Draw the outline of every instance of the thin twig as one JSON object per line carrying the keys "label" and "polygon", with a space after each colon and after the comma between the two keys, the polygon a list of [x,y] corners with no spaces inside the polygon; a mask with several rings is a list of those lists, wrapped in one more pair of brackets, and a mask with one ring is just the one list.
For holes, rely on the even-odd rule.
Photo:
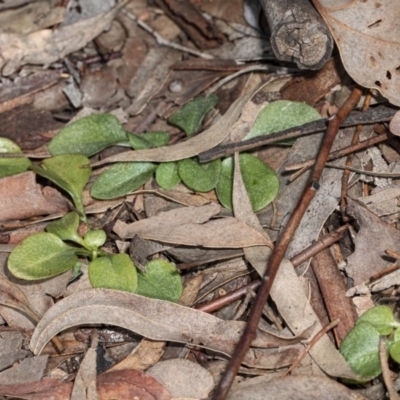
{"label": "thin twig", "polygon": [[166,46],[187,53],[203,58],[208,59],[212,59],[215,57],[209,54],[195,50],[170,41],[164,38],[155,31],[148,25],[144,22],[128,11],[124,10],[120,11],[129,18],[137,23],[137,25],[146,31],[154,37],[160,46]]}
{"label": "thin twig", "polygon": [[320,149],[311,177],[296,208],[291,216],[283,233],[278,240],[275,248],[269,260],[263,280],[252,308],[246,326],[223,375],[214,392],[213,400],[224,400],[239,369],[243,359],[256,335],[257,328],[261,317],[264,305],[269,296],[271,288],[287,249],[298,226],[310,203],[319,187],[319,181],[334,140],[342,123],[359,101],[362,92],[357,86],[351,94],[345,103],[339,110],[337,114],[330,120],[328,128]]}
{"label": "thin twig", "polygon": [[389,178],[397,179],[395,178],[400,178],[400,173],[383,173],[371,171],[368,171],[349,166],[343,165],[343,166],[330,163],[326,163],[326,167],[338,169],[347,170],[361,174],[366,175],[377,177],[391,179]]}
{"label": "thin twig", "polygon": [[293,371],[300,363],[308,353],[311,349],[322,337],[324,335],[330,330],[337,326],[339,324],[340,320],[341,319],[336,319],[330,323],[318,332],[307,345],[302,352],[295,361],[288,369],[288,370],[283,373],[281,377],[283,378]]}

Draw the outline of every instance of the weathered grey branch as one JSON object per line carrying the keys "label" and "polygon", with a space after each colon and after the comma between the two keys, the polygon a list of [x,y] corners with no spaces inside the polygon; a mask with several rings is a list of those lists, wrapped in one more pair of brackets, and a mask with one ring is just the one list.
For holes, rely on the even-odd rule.
{"label": "weathered grey branch", "polygon": [[327,62],[331,55],[334,43],[330,33],[322,18],[314,8],[309,0],[260,0],[262,6],[268,22],[271,35],[271,46],[278,60],[295,62],[300,69],[319,69]]}

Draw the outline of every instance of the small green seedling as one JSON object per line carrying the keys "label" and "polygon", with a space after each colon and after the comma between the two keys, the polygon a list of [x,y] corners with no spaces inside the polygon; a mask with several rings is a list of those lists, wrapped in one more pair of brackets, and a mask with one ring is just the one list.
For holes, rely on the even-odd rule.
{"label": "small green seedling", "polygon": [[372,379],[381,373],[381,369],[379,353],[379,344],[381,336],[387,336],[387,348],[392,359],[400,363],[400,323],[395,320],[392,310],[389,306],[380,305],[370,309],[360,316],[354,327],[348,334],[343,341],[340,347],[340,351],[354,372],[363,377]]}
{"label": "small green seedling", "polygon": [[75,268],[80,265],[79,258],[86,257],[89,261],[89,279],[94,288],[106,288],[127,291],[174,302],[178,301],[182,292],[182,281],[178,271],[174,265],[164,260],[151,261],[146,266],[146,273],[138,272],[131,258],[126,254],[109,254],[101,249],[106,240],[106,233],[102,230],[89,230],[82,238],[78,233],[80,220],[78,213],[74,211],[67,214],[60,220],[49,223],[45,232],[31,235],[20,243],[11,253],[8,260],[8,269],[16,277],[27,280],[37,280],[50,278]]}

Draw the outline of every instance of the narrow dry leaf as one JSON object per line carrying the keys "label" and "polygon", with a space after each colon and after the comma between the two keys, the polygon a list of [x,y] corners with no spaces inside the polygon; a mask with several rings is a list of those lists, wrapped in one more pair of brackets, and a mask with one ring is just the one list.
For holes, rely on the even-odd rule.
{"label": "narrow dry leaf", "polygon": [[241,97],[234,102],[226,113],[215,123],[209,128],[199,134],[194,136],[187,140],[173,145],[150,149],[125,152],[106,158],[101,161],[92,164],[92,166],[98,166],[103,164],[116,162],[139,161],[166,162],[179,160],[193,157],[219,144],[228,136],[233,125],[239,117],[244,106],[254,94],[254,91]]}
{"label": "narrow dry leaf", "polygon": [[16,309],[20,311],[30,317],[33,321],[38,322],[39,318],[33,310],[27,297],[23,291],[19,287],[13,283],[4,275],[0,273],[0,304],[6,306]]}
{"label": "narrow dry leaf", "polygon": [[67,200],[55,189],[48,187],[43,188],[35,182],[35,174],[31,171],[19,174],[0,179],[0,197],[2,200],[2,205],[0,208],[0,221],[24,219],[37,216],[60,213],[66,213],[68,210]]}
{"label": "narrow dry leaf", "polygon": [[55,30],[47,29],[34,32],[27,35],[11,34],[0,34],[0,46],[2,50],[2,57],[0,63],[0,69],[2,69],[2,74],[6,76],[11,74],[22,65],[29,64],[50,64],[67,55],[82,48],[107,28],[115,16],[119,11],[128,1],[124,1],[109,12],[99,14],[95,16]]}
{"label": "narrow dry leaf", "polygon": [[[323,328],[322,327],[317,316],[311,306],[298,276],[289,260],[284,259],[281,264],[273,286],[271,290],[271,297],[275,303],[280,313],[293,333],[297,335],[312,327],[312,334],[310,331],[310,338]],[[310,354],[319,367],[329,375],[333,376],[348,377],[355,379],[355,375],[328,337],[324,335],[313,347],[310,351]],[[233,200],[235,216],[246,222],[265,235],[268,235],[263,230],[262,226],[253,212],[245,191],[243,181],[241,176],[237,153],[235,156],[235,166]],[[245,257],[261,276],[263,276],[267,262],[272,252],[271,248],[265,247],[244,249]]]}
{"label": "narrow dry leaf", "polygon": [[191,246],[200,246],[210,248],[239,248],[260,245],[268,245],[271,243],[263,236],[246,224],[232,217],[223,218],[209,221],[209,219],[217,215],[220,210],[220,206],[215,203],[211,203],[204,206],[198,207],[183,207],[160,213],[156,216],[129,224],[123,222],[118,220],[115,225],[113,230],[123,239],[133,237],[137,235],[144,239],[152,240],[167,243]]}
{"label": "narrow dry leaf", "polygon": [[145,239],[153,240],[165,243],[210,248],[243,248],[251,246],[267,246],[271,244],[264,236],[248,225],[237,219],[232,217],[224,218],[213,220],[203,224],[195,224],[189,223],[178,226],[171,227],[164,224],[160,226],[155,230],[147,232],[143,232],[139,235]]}
{"label": "narrow dry leaf", "polygon": [[389,126],[391,133],[397,136],[400,136],[400,111],[397,111],[396,113],[390,122]]}
{"label": "narrow dry leaf", "polygon": [[398,4],[397,0],[376,1],[354,0],[342,0],[338,3],[334,0],[312,0],[315,6],[329,27],[339,49],[344,67],[351,77],[360,85],[369,88],[377,89],[393,104],[400,106],[400,75],[399,71],[400,63],[400,25],[398,21]]}
{"label": "narrow dry leaf", "polygon": [[[358,285],[366,281],[373,275],[388,267],[391,264],[385,258],[385,250],[389,249],[393,251],[400,252],[400,231],[394,228],[366,208],[361,202],[348,198],[347,213],[355,218],[360,226],[360,230],[355,238],[355,251],[348,257],[346,270],[354,281],[354,285]],[[367,253],[368,259],[365,258]]]}
{"label": "narrow dry leaf", "polygon": [[[172,303],[144,297],[130,293],[105,289],[93,289],[74,294],[60,301],[45,314],[34,331],[30,345],[35,354],[40,353],[47,342],[60,331],[81,324],[107,324],[119,326],[137,333],[149,339],[161,341],[171,341],[196,345],[229,355],[233,350],[246,323],[238,321],[225,321],[203,312],[185,307]],[[298,352],[289,347],[288,351],[280,351],[274,359],[272,354],[267,353],[262,350],[251,349],[244,361],[245,365],[263,367],[263,363],[283,365],[293,362]],[[276,336],[263,330],[259,330],[252,346],[266,349],[289,345],[298,342],[300,338],[294,338],[288,339]]]}
{"label": "narrow dry leaf", "polygon": [[71,395],[71,400],[98,400],[99,398],[96,388],[96,383],[97,353],[96,349],[98,345],[98,337],[96,332],[92,337],[92,340],[90,348],[87,351],[81,363],[77,374],[75,379],[74,384]]}
{"label": "narrow dry leaf", "polygon": [[160,383],[164,385],[171,394],[173,398],[185,398],[202,399],[207,398],[214,385],[214,381],[212,375],[204,368],[198,364],[184,359],[169,359],[171,360],[161,361],[147,371],[147,373],[157,379]]}
{"label": "narrow dry leaf", "polygon": [[41,380],[34,382],[23,384],[14,385],[10,384],[0,384],[0,395],[6,395],[25,399],[34,400],[52,399],[53,400],[69,400],[72,387],[72,383],[61,382],[60,380],[48,378],[48,379]]}
{"label": "narrow dry leaf", "polygon": [[118,219],[113,230],[122,238],[132,238],[136,235],[142,236],[143,233],[156,230],[163,224],[171,228],[177,226],[187,223],[192,223],[201,224],[206,222],[213,217],[219,214],[221,207],[215,203],[211,203],[200,207],[181,207],[165,212],[161,212],[155,216],[129,224],[124,223]]}

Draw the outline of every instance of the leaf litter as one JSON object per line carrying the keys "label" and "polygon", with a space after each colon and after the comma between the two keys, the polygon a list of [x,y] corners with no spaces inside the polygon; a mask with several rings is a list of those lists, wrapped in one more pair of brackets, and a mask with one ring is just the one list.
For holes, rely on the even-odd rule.
{"label": "leaf litter", "polygon": [[[217,383],[211,376],[218,377],[242,332],[253,295],[249,289],[243,301],[224,302],[215,317],[189,307],[201,298],[206,303],[252,281],[257,273],[262,276],[276,240],[299,199],[307,178],[307,172],[289,184],[284,165],[314,158],[320,142],[313,136],[298,139],[292,148],[273,146],[248,154],[277,171],[280,187],[278,194],[270,193],[268,208],[251,206],[250,173],[235,160],[232,188],[226,191],[223,206],[232,203],[233,213],[219,205],[220,167],[208,169],[194,157],[210,149],[252,135],[284,129],[318,117],[339,104],[328,92],[341,96],[347,88],[342,80],[340,88],[311,74],[307,81],[318,86],[318,99],[326,99],[316,104],[292,103],[291,99],[310,101],[310,96],[298,96],[296,78],[258,73],[235,78],[235,86],[220,88],[202,110],[189,101],[231,71],[240,72],[241,66],[232,61],[196,64],[192,55],[183,63],[180,51],[151,42],[143,28],[164,34],[176,45],[181,28],[199,45],[200,56],[239,58],[239,46],[250,32],[240,19],[241,9],[235,1],[234,23],[228,13],[213,22],[229,37],[228,43],[218,44],[220,32],[209,38],[203,28],[192,37],[187,26],[177,27],[170,21],[180,17],[178,1],[168,1],[168,16],[160,14],[141,0],[108,8],[101,5],[94,11],[82,0],[82,16],[62,8],[47,10],[49,22],[15,33],[0,32],[4,45],[2,85],[17,84],[20,77],[31,74],[43,84],[29,84],[22,92],[9,94],[0,114],[18,115],[17,108],[39,99],[61,121],[67,120],[83,105],[92,105],[99,117],[78,120],[77,125],[99,119],[98,125],[85,127],[78,138],[71,123],[49,144],[53,157],[42,162],[43,171],[35,160],[31,168],[43,177],[23,171],[30,166],[26,158],[1,156],[5,166],[15,163],[14,175],[0,179],[7,207],[1,207],[2,242],[9,246],[35,228],[40,236],[47,219],[34,220],[45,214],[50,221],[78,208],[80,220],[73,226],[80,244],[101,232],[108,240],[90,248],[93,268],[70,261],[64,274],[36,283],[18,280],[9,272],[22,271],[10,257],[9,269],[5,268],[0,314],[11,329],[30,329],[39,321],[29,344],[18,335],[4,336],[5,362],[0,373],[0,393],[45,398],[50,393],[58,398],[116,398],[145,390],[159,398],[209,396]],[[397,251],[398,194],[396,177],[391,181],[377,177],[371,180],[353,174],[347,202],[347,215],[356,219],[354,239],[341,240],[341,257],[346,260],[344,276],[354,286],[347,295],[358,295],[353,304],[371,304],[376,294],[398,285],[398,270],[380,278],[381,271],[393,266],[393,256]],[[296,271],[288,258],[284,258],[272,290],[267,312],[239,371],[243,375],[262,375],[262,369],[276,370],[293,364],[306,344],[323,328],[303,276],[306,263]],[[363,22],[351,20],[347,9],[332,9],[330,3],[321,1],[321,12],[332,31],[348,74],[365,87],[375,88],[397,105],[398,74],[386,47],[387,42],[395,46],[393,20],[383,18],[391,5],[385,5],[370,21],[371,5],[353,1],[351,6],[364,14]],[[92,329],[92,345],[80,365],[73,385],[52,378],[69,375],[61,366],[50,372],[50,379],[42,380],[48,356],[29,357],[29,345],[35,353],[55,354],[48,342],[57,334],[68,349],[70,338],[64,329],[92,323],[124,328],[129,339],[141,337],[140,345],[124,353],[125,359],[101,375],[96,359],[96,330]],[[319,390],[358,396],[327,376],[357,378],[326,333],[312,347],[293,377],[282,380],[284,388],[275,382],[258,385],[258,378],[244,379],[242,387],[235,386],[229,398],[272,395],[264,388],[277,388],[278,397],[287,397],[292,388],[298,394],[313,369]],[[326,170],[316,197],[300,226],[286,256],[291,258],[312,244],[323,230],[337,227],[342,170]],[[369,160],[375,172],[395,172],[400,158],[383,147],[355,156],[363,169]],[[129,249],[131,258],[141,264],[137,282],[142,281],[142,289],[132,289],[130,271],[105,261]],[[75,163],[70,156],[59,162],[55,155],[67,152],[85,153],[93,167],[120,168],[108,181],[92,177],[87,157]],[[4,133],[17,146],[14,151],[49,156],[46,146],[32,152],[15,132]],[[49,83],[31,64],[49,64],[69,78],[57,77]],[[360,46],[368,49],[365,56],[378,61],[368,70],[347,52]],[[299,118],[289,122],[279,105],[299,107]],[[104,289],[114,280],[125,279],[123,288],[140,294]],[[220,17],[223,4],[203,5],[211,16]],[[252,45],[263,44],[251,53],[270,52],[252,30]],[[349,145],[348,134],[340,134],[335,142],[336,149]],[[135,240],[150,248],[137,258]],[[119,108],[125,116],[120,122],[107,113]],[[185,120],[182,111],[192,108],[199,113]],[[104,350],[109,355],[117,342],[107,341]],[[20,379],[37,370],[33,383]],[[134,172],[147,163],[152,167],[144,174]],[[113,132],[109,133],[101,119],[111,120]],[[397,115],[388,127],[397,135]],[[199,389],[190,384],[193,374],[198,374]],[[8,55],[13,43],[19,46],[12,60]],[[49,141],[57,132],[49,130],[41,134]],[[57,47],[66,36],[72,39],[65,48]],[[377,40],[384,41],[381,53],[375,53]],[[372,127],[363,129],[366,138],[374,136]],[[181,64],[168,78],[168,70],[177,62]],[[124,162],[133,167],[122,178]],[[64,234],[56,219],[55,234]],[[210,23],[199,13],[199,25]],[[119,200],[94,201],[91,196],[102,198]],[[354,44],[364,28],[368,33]],[[124,152],[114,145],[134,148]],[[165,1],[158,0],[154,6],[162,8]],[[347,25],[335,26],[340,17]],[[208,360],[200,367],[196,358]],[[184,306],[172,303],[185,298]],[[203,73],[211,67],[218,73]],[[167,287],[177,287],[171,296]],[[27,358],[11,368],[12,362]],[[63,240],[74,246],[68,235]],[[127,13],[118,13],[125,4]],[[65,171],[76,168],[72,176]],[[104,82],[102,92],[97,82]],[[155,371],[156,380],[148,375]],[[72,197],[72,205],[64,191]],[[51,180],[58,189],[49,186]]]}

